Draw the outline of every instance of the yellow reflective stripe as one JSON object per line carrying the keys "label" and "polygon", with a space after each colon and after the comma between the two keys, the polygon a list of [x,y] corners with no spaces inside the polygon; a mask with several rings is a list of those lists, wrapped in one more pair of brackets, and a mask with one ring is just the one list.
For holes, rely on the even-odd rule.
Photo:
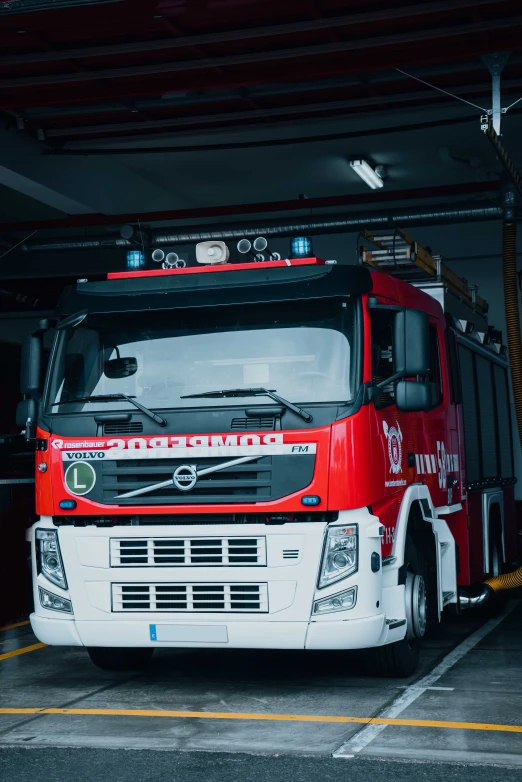
{"label": "yellow reflective stripe", "polygon": [[135,717],[180,718],[266,721],[314,722],[325,723],[347,723],[393,725],[416,727],[522,733],[522,725],[516,725],[454,721],[430,720],[395,718],[380,718],[347,716],[275,714],[195,711],[138,709],[133,710],[121,709],[69,708],[0,708],[0,714],[27,714],[81,716],[112,716]]}
{"label": "yellow reflective stripe", "polygon": [[43,648],[48,645],[41,643],[37,643],[30,646],[25,647],[5,653],[0,655],[0,661],[10,658],[25,654],[29,652],[35,651]]}
{"label": "yellow reflective stripe", "polygon": [[26,620],[20,622],[0,627],[0,631],[5,631],[23,626],[25,626],[30,624],[30,620]]}

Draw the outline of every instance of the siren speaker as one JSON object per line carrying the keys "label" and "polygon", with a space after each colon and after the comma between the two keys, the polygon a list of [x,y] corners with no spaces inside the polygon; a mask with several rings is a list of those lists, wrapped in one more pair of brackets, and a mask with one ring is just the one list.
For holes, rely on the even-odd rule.
{"label": "siren speaker", "polygon": [[156,248],[152,253],[152,260],[155,262],[160,263],[164,260],[165,256],[165,254],[163,250],[159,248]]}
{"label": "siren speaker", "polygon": [[196,245],[196,259],[199,264],[222,264],[227,262],[229,258],[229,249],[225,243],[220,241],[204,241],[206,242],[201,242]]}

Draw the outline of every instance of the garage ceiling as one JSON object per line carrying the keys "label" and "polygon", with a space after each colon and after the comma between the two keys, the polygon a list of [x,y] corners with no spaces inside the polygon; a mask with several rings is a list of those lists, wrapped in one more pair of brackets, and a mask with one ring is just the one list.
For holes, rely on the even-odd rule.
{"label": "garage ceiling", "polygon": [[[502,169],[480,129],[479,115],[491,106],[491,78],[482,56],[496,52],[510,53],[502,75],[502,106],[508,106],[522,97],[522,11],[519,0],[441,0],[423,3],[370,0],[347,4],[344,0],[189,0],[108,0],[104,2],[13,0],[0,8],[0,185],[0,238],[8,248],[25,239],[30,242],[114,232],[122,221],[140,218],[142,222],[175,226],[232,219],[241,213],[281,216],[289,209],[279,202],[293,201],[292,214],[382,207],[382,199],[434,203],[477,200],[498,201],[498,180]],[[348,159],[357,155],[388,168],[385,190],[372,194],[349,168]],[[505,144],[519,165],[522,100],[502,118]],[[338,203],[312,200],[338,198]]]}

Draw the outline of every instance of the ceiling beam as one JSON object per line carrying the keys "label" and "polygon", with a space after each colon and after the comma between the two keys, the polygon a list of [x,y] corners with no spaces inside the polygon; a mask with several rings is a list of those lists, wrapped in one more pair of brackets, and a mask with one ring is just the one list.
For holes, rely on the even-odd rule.
{"label": "ceiling beam", "polygon": [[[345,76],[291,83],[284,82],[257,86],[253,85],[250,89],[251,95],[254,99],[284,97],[290,94],[296,96],[312,92],[316,93],[359,89],[361,85],[360,75],[349,75]],[[160,98],[145,98],[134,100],[132,104],[133,109],[143,110],[193,108],[242,99],[238,88],[225,88],[220,90],[208,90],[201,93],[188,91],[181,95],[164,96]],[[128,113],[129,108],[122,103],[109,100],[103,103],[63,105],[58,107],[46,106],[27,109],[21,113],[25,120],[35,123],[48,120],[52,121],[58,118],[71,118],[124,112]],[[462,80],[467,87],[470,77],[483,78],[485,71],[482,61],[476,59],[460,63],[451,63],[441,67],[415,68],[415,76],[430,80],[442,77],[441,87],[448,90],[458,89],[458,81]],[[373,86],[394,87],[409,80],[396,70],[388,70],[368,74],[366,83]],[[510,59],[511,72],[514,76],[513,66],[522,65],[522,57],[513,54]],[[510,83],[503,81],[503,86]]]}
{"label": "ceiling beam", "polygon": [[308,210],[315,208],[328,208],[380,202],[443,197],[498,192],[499,183],[495,181],[486,181],[401,190],[383,190],[367,193],[311,198],[305,200],[297,199],[284,201],[229,205],[125,214],[85,214],[56,220],[32,221],[4,224],[0,224],[0,232],[26,231],[45,229],[60,229],[131,223],[147,223],[237,215],[266,213],[270,212]]}
{"label": "ceiling beam", "polygon": [[456,13],[464,9],[485,6],[495,7],[501,4],[505,4],[507,0],[460,0],[457,6],[453,0],[444,0],[440,2],[428,2],[399,8],[327,18],[320,18],[291,23],[189,36],[183,35],[177,38],[121,43],[73,49],[18,54],[0,57],[0,66],[23,65],[73,59],[86,59],[96,57],[111,57],[123,54],[150,52],[261,38],[283,36],[299,33],[326,30],[405,18],[422,17],[447,11]]}
{"label": "ceiling beam", "polygon": [[68,84],[102,80],[109,80],[170,73],[181,73],[208,68],[238,66],[248,64],[267,62],[277,62],[365,50],[366,54],[369,49],[396,46],[412,43],[417,44],[429,41],[445,41],[462,37],[468,39],[476,33],[490,33],[508,29],[519,36],[518,28],[522,28],[522,15],[508,17],[441,28],[432,28],[411,32],[373,38],[358,38],[353,40],[269,51],[248,52],[240,54],[177,62],[170,62],[76,73],[48,74],[13,78],[0,80],[0,89],[19,88],[49,84]]}
{"label": "ceiling beam", "polygon": [[[443,100],[450,101],[449,97],[434,90],[425,89],[410,93],[397,93],[389,95],[384,94],[374,97],[348,99],[343,101],[332,101],[266,108],[260,110],[236,111],[203,115],[194,115],[178,117],[166,117],[158,119],[79,126],[75,125],[59,128],[50,127],[45,130],[46,138],[58,138],[80,136],[102,136],[113,133],[179,127],[224,124],[231,124],[244,120],[350,110],[348,109],[391,105],[401,103],[414,103],[421,106],[428,102]],[[491,85],[488,83],[451,89],[457,95],[473,95],[477,101],[481,94],[488,96],[484,102],[488,103]],[[517,79],[503,84],[504,89],[522,87],[522,79]]]}

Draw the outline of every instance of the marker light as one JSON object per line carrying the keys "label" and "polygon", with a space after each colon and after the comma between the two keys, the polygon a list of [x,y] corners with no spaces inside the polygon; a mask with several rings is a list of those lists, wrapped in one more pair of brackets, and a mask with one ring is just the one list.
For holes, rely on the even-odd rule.
{"label": "marker light", "polygon": [[67,583],[59,546],[57,530],[41,529],[36,530],[35,536],[37,565],[38,572],[44,576],[50,581],[63,589],[67,589]]}
{"label": "marker light", "polygon": [[59,505],[60,509],[65,510],[74,510],[77,506],[77,502],[73,500],[65,499],[67,500],[60,500]]}
{"label": "marker light", "polygon": [[252,247],[252,246],[251,242],[247,239],[241,239],[237,244],[237,251],[242,254],[244,254],[251,253]]}
{"label": "marker light", "polygon": [[311,238],[307,237],[294,237],[291,241],[291,258],[308,258],[313,255]]}
{"label": "marker light", "polygon": [[169,252],[166,256],[163,264],[163,268],[167,269],[172,268],[183,268],[187,265],[185,260],[180,258],[175,252]]}
{"label": "marker light", "polygon": [[321,500],[320,496],[314,495],[306,495],[301,498],[301,500],[302,504],[306,506],[316,506],[320,504]]}
{"label": "marker light", "polygon": [[281,258],[280,254],[276,252],[272,252],[268,247],[268,243],[265,237],[257,237],[254,241],[252,246],[256,253],[261,253],[267,252],[270,260],[280,260]]}
{"label": "marker light", "polygon": [[143,252],[139,250],[129,250],[127,252],[126,269],[139,269],[145,266],[145,256]]}
{"label": "marker light", "polygon": [[353,171],[372,189],[382,188],[384,184],[383,180],[366,160],[351,160],[350,165]]}
{"label": "marker light", "polygon": [[69,613],[73,613],[71,601],[61,597],[39,587],[39,596],[41,607],[51,610]]}
{"label": "marker light", "polygon": [[356,524],[347,526],[330,526],[327,532],[321,565],[318,588],[322,588],[343,579],[357,571],[358,565],[358,528]]}

